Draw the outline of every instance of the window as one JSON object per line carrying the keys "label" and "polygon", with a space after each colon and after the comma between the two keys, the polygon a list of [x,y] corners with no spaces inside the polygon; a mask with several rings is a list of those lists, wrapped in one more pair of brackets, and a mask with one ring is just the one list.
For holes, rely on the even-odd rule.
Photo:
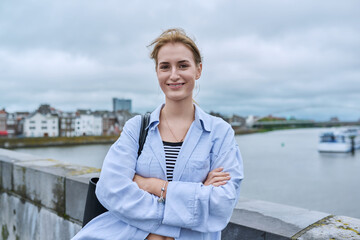
{"label": "window", "polygon": [[29,127],[30,130],[35,130],[37,128],[34,126]]}
{"label": "window", "polygon": [[46,126],[42,126],[41,128],[42,130],[46,130],[48,128]]}
{"label": "window", "polygon": [[34,124],[35,122],[36,121],[32,120],[31,119],[30,124]]}
{"label": "window", "polygon": [[40,122],[43,124],[46,124],[47,122],[48,121],[44,120]]}

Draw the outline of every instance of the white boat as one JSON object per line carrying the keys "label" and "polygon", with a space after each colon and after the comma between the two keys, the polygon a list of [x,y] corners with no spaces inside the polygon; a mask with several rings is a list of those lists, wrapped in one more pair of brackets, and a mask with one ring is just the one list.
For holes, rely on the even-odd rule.
{"label": "white boat", "polygon": [[354,137],[354,148],[356,149],[360,149],[360,127],[349,127],[344,130],[344,132],[345,134],[350,137]]}
{"label": "white boat", "polygon": [[[320,133],[319,137],[318,150],[320,152],[351,152],[353,148],[358,150],[360,147],[360,129],[357,127],[349,127],[347,128],[337,128],[329,129]],[[353,140],[351,139],[353,136]]]}

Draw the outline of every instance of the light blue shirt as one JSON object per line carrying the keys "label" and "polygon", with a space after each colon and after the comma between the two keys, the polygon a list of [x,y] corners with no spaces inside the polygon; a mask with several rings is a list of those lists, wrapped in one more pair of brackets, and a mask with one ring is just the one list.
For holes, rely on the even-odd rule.
{"label": "light blue shirt", "polygon": [[[162,140],[158,128],[161,105],[151,114],[148,135],[142,152],[137,160],[138,143],[141,121],[141,116],[135,116],[126,123],[120,137],[111,147],[104,161],[96,192],[98,199],[109,211],[97,217],[87,224],[73,239],[143,240],[151,233],[172,237],[178,240],[221,240],[221,230],[225,228],[230,219],[233,209],[238,201],[240,190],[240,184],[243,178],[243,164],[240,152],[234,137],[234,132],[230,125],[221,119],[207,114],[196,105],[195,110],[195,119],[190,127],[178,156],[173,175],[173,181],[168,184],[165,203],[158,203],[158,197],[140,189],[132,180],[135,173],[145,177],[153,177],[166,180],[166,174],[165,155]],[[224,171],[229,172],[231,179],[225,185],[217,187],[202,185],[210,171],[219,167],[224,167]]]}

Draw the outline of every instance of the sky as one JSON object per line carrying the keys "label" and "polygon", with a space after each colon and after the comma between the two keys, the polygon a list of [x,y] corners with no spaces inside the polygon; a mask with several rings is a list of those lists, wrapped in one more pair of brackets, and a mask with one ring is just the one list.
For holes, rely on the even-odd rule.
{"label": "sky", "polygon": [[5,108],[8,112],[36,110],[40,104],[48,104],[63,111],[73,111],[77,109],[112,110],[112,97],[132,99],[133,111],[141,113],[152,110],[164,101],[163,93],[158,85],[153,61],[149,57],[151,49],[147,47],[164,29],[182,27],[196,42],[203,56],[203,71],[193,98],[207,112],[213,111],[227,115],[236,114],[242,116],[254,115],[261,116],[272,115],[304,119],[327,120],[335,115],[341,120],[360,120],[360,0],[325,0],[313,1],[255,0],[249,1],[229,0],[141,1],[49,0],[1,0],[0,6],[0,108]]}

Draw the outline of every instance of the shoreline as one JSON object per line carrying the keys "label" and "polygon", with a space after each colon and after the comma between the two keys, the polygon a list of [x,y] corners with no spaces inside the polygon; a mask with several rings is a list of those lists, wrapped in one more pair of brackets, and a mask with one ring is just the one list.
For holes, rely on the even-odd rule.
{"label": "shoreline", "polygon": [[68,137],[46,137],[24,138],[0,138],[0,148],[8,149],[23,148],[49,147],[60,146],[72,146],[79,145],[102,144],[108,144],[113,143],[117,140],[119,136],[90,136]]}
{"label": "shoreline", "polygon": [[[47,147],[62,146],[90,145],[93,144],[109,144],[113,143],[118,139],[119,135],[114,135],[112,136],[89,136],[67,137],[26,137],[16,138],[18,137],[12,138],[0,138],[0,148],[8,149],[25,148]],[[275,130],[277,129],[234,129],[235,135],[243,135],[257,133],[261,133]]]}

